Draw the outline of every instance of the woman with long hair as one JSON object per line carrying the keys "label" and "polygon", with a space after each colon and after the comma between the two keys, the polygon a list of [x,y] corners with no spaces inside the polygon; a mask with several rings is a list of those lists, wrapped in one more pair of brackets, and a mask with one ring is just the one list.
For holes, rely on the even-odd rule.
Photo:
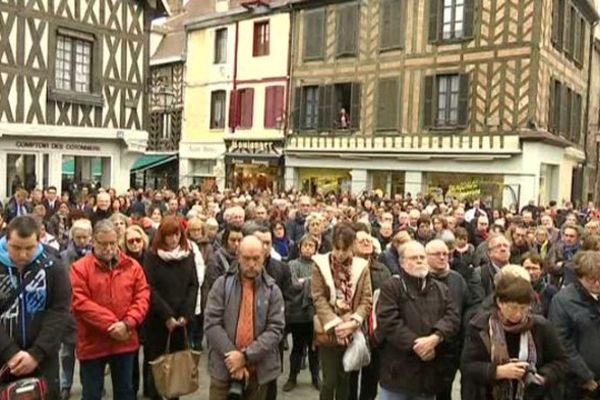
{"label": "woman with long hair", "polygon": [[507,266],[498,274],[495,296],[495,304],[491,311],[482,312],[472,319],[467,329],[461,362],[462,383],[461,392],[463,400],[528,400],[557,398],[552,397],[568,368],[568,360],[554,328],[545,318],[530,313],[530,307],[535,295],[527,273],[521,266]]}
{"label": "woman with long hair", "polygon": [[[144,355],[146,362],[154,360],[165,353],[167,338],[171,333],[171,351],[183,350],[186,346],[185,341],[187,326],[194,316],[199,288],[195,256],[190,243],[187,238],[180,219],[174,216],[169,216],[162,219],[154,238],[150,250],[146,252],[143,265],[151,290],[151,306],[145,323],[146,331],[146,343],[144,347]],[[155,387],[151,373],[148,390],[149,397],[153,399],[161,399]]]}

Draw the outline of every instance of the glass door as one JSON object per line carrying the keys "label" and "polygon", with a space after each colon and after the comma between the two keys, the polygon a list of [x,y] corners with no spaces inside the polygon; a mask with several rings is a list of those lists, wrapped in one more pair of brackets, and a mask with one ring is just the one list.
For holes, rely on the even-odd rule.
{"label": "glass door", "polygon": [[20,189],[25,189],[29,191],[33,190],[37,186],[36,161],[36,154],[18,154],[8,153],[6,160],[6,187],[9,191],[8,195],[13,196],[16,191]]}

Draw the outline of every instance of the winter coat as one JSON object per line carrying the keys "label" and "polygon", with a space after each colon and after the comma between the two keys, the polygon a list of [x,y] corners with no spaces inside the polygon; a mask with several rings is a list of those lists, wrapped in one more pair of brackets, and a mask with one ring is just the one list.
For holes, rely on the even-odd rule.
{"label": "winter coat", "polygon": [[566,351],[570,366],[570,372],[576,378],[568,380],[574,385],[579,386],[588,380],[600,380],[600,302],[594,299],[580,283],[577,281],[564,288],[555,295],[550,307],[549,319],[556,329]]}
{"label": "winter coat", "polygon": [[[63,252],[60,253],[60,257],[63,265],[69,272],[74,262],[75,262],[83,257],[91,251],[91,248],[81,249],[77,250],[74,243],[71,241]],[[71,344],[76,344],[76,322],[71,312],[69,315],[68,322],[66,322],[67,327],[65,334],[64,342]]]}
{"label": "winter coat", "polygon": [[[385,283],[381,288],[377,309],[377,318],[378,326],[376,335],[380,343],[381,366],[380,385],[387,390],[408,392],[413,395],[427,397],[435,394],[446,384],[445,363],[450,352],[446,343],[457,334],[460,328],[460,320],[448,287],[444,284],[429,277],[418,279],[407,274],[403,270]],[[423,362],[413,350],[414,343],[417,338],[430,335],[436,333],[444,339],[436,348],[436,357],[431,361]]]}
{"label": "winter coat", "polygon": [[55,391],[57,384],[54,373],[58,374],[58,352],[61,340],[65,331],[65,321],[69,316],[71,289],[68,276],[64,268],[58,260],[48,255],[41,244],[38,244],[35,256],[32,262],[19,272],[8,254],[7,241],[3,238],[0,243],[0,299],[8,295],[11,288],[18,288],[24,278],[30,282],[8,310],[0,316],[0,364],[4,365],[21,350],[27,351],[39,363],[37,376],[46,376],[49,385]]}
{"label": "winter coat", "polygon": [[[128,353],[139,350],[139,340],[137,330],[144,320],[148,311],[150,302],[150,290],[143,270],[137,261],[121,252],[116,265],[110,268],[93,254],[89,254],[74,263],[71,269],[71,280],[73,288],[73,311],[77,324],[77,355],[80,360],[93,360],[112,355]],[[113,324],[122,320],[130,330],[130,339],[126,341],[116,341],[108,333],[108,328]]]}
{"label": "winter coat", "polygon": [[[314,308],[311,293],[311,286],[312,270],[314,263],[311,259],[307,260],[303,258],[290,261],[289,266],[292,278],[291,294],[289,300],[286,304],[286,321],[289,323],[312,323],[314,314]],[[303,278],[303,282],[298,281]]]}
{"label": "winter coat", "polygon": [[[492,385],[495,381],[497,365],[493,364],[491,360],[491,341],[489,333],[489,321],[491,310],[477,315],[470,323],[467,330],[461,361],[461,371],[462,375],[461,388],[461,400],[487,400],[492,398],[491,393]],[[530,385],[526,388],[525,400],[542,399],[557,399],[561,397],[555,392],[560,391],[560,386],[568,367],[567,357],[552,324],[541,316],[532,315],[533,321],[532,333],[537,353],[536,369],[547,381],[545,393],[539,394],[544,389]]]}
{"label": "winter coat", "polygon": [[381,253],[378,258],[378,261],[386,266],[392,275],[399,273],[400,269],[399,259],[399,255],[396,247],[392,244],[389,248]]}
{"label": "winter coat", "polygon": [[[343,322],[342,317],[345,317],[336,313],[336,290],[334,283],[330,260],[330,254],[317,255],[312,258],[315,263],[312,273],[312,284],[311,291],[316,314],[321,322],[323,328],[326,332]],[[367,319],[370,314],[372,303],[372,291],[371,280],[367,260],[354,257],[351,266],[351,283],[352,291],[351,318],[357,321],[361,324]]]}
{"label": "winter coat", "polygon": [[236,262],[235,256],[226,251],[224,248],[220,247],[218,250],[214,251],[215,259],[216,262],[206,264],[205,277],[204,281],[203,288],[206,288],[205,292],[207,296],[213,285],[219,277],[223,275],[230,270],[232,265]]}
{"label": "winter coat", "polygon": [[286,225],[286,231],[289,239],[294,243],[298,243],[305,233],[305,227],[306,217],[298,213],[295,218],[288,221]]}
{"label": "winter coat", "polygon": [[[256,368],[256,375],[259,384],[263,385],[276,379],[281,372],[281,364],[279,350],[279,344],[283,337],[285,321],[283,296],[275,281],[267,274],[263,273],[256,278],[254,312],[255,341],[245,349],[245,353],[249,364]],[[220,381],[230,381],[230,375],[225,364],[225,354],[236,349],[235,344],[238,320],[242,298],[242,288],[238,271],[233,270],[218,278],[209,294],[204,314],[204,328],[208,344],[208,358],[209,372],[211,377]]]}

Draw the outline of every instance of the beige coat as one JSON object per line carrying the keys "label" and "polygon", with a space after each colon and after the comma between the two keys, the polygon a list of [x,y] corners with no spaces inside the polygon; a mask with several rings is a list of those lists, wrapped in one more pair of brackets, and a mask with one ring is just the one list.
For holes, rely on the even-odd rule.
{"label": "beige coat", "polygon": [[335,310],[336,297],[333,277],[329,259],[330,254],[317,255],[312,258],[315,263],[312,274],[312,284],[311,291],[316,315],[326,333],[339,324],[351,318],[362,324],[369,315],[372,307],[372,299],[371,280],[367,260],[354,257],[351,269],[351,283],[353,291],[352,298],[352,314],[348,315],[338,315]]}

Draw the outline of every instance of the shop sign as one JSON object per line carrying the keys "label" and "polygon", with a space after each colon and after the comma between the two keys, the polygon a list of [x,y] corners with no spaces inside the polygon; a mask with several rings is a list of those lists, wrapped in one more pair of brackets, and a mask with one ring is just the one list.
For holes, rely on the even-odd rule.
{"label": "shop sign", "polygon": [[283,142],[264,141],[231,140],[227,145],[227,153],[232,154],[262,155],[269,155],[275,157],[279,157],[283,155]]}
{"label": "shop sign", "polygon": [[249,159],[231,158],[231,163],[234,164],[250,164],[254,165],[271,166],[276,166],[277,164],[277,160],[265,160]]}
{"label": "shop sign", "polygon": [[16,141],[16,148],[30,149],[51,150],[73,150],[82,151],[97,152],[101,151],[101,146],[91,144],[73,143],[47,142],[23,141]]}

